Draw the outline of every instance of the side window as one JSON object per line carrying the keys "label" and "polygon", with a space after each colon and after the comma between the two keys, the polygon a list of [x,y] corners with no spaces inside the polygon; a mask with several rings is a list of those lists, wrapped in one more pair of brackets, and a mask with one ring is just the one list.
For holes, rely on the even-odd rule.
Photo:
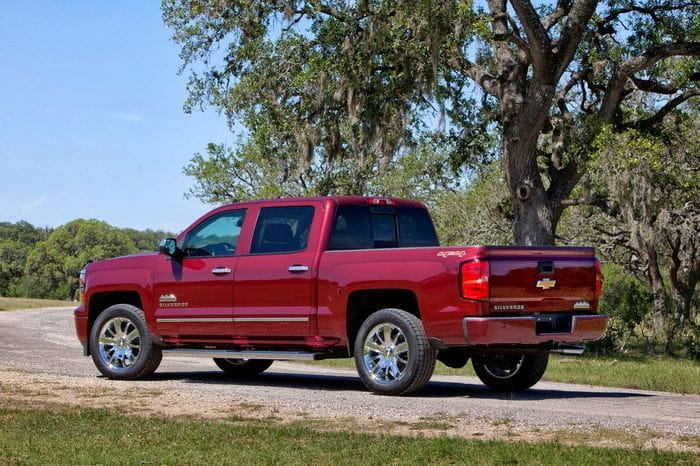
{"label": "side window", "polygon": [[336,218],[330,241],[329,249],[336,250],[370,249],[374,247],[372,228],[369,211],[366,207],[353,205],[339,207]]}
{"label": "side window", "polygon": [[244,220],[246,212],[245,210],[233,210],[220,213],[206,220],[189,233],[185,242],[184,252],[186,257],[223,256],[227,256],[234,255],[236,246]]}
{"label": "side window", "polygon": [[309,206],[293,207],[270,207],[262,208],[256,225],[251,247],[251,253],[276,253],[302,251],[306,249],[315,207]]}
{"label": "side window", "polygon": [[439,244],[433,225],[427,210],[408,207],[347,205],[338,208],[335,223],[331,234],[329,250],[338,250],[435,246]]}
{"label": "side window", "polygon": [[400,243],[401,247],[422,247],[439,246],[439,242],[431,218],[426,210],[413,208],[399,207],[397,209]]}

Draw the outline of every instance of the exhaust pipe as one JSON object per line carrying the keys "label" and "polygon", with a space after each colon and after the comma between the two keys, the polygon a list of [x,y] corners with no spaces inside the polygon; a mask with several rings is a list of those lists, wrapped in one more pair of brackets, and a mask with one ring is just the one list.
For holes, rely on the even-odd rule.
{"label": "exhaust pipe", "polygon": [[550,353],[567,355],[581,355],[585,350],[585,346],[581,345],[567,345],[561,344],[551,350],[550,349]]}

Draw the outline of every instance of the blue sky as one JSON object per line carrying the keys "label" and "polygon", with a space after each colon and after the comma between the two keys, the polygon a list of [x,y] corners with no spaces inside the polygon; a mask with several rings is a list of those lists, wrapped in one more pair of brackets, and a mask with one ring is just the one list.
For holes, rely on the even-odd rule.
{"label": "blue sky", "polygon": [[212,207],[193,199],[184,199],[183,194],[193,183],[181,172],[195,151],[202,151],[208,142],[231,142],[233,138],[223,117],[212,111],[187,115],[183,113],[186,75],[177,76],[179,64],[178,50],[161,20],[158,1],[12,1],[4,2],[0,12],[0,215],[0,221],[26,220],[36,225],[55,227],[76,218],[98,218],[120,227],[155,228],[179,231]]}

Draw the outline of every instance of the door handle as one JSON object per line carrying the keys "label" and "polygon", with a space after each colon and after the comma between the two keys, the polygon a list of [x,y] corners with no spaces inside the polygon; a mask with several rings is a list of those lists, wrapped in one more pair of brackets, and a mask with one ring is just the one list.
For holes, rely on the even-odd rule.
{"label": "door handle", "polygon": [[309,271],[309,267],[305,265],[292,265],[288,267],[288,271],[291,273],[301,273]]}
{"label": "door handle", "polygon": [[222,275],[229,274],[231,271],[231,269],[226,267],[219,267],[212,269],[211,272],[216,275]]}

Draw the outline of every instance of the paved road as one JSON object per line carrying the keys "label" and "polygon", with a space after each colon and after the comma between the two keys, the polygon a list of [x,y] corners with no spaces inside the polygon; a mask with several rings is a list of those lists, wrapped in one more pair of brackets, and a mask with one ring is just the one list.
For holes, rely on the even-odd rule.
{"label": "paved road", "polygon": [[169,396],[168,402],[195,411],[243,403],[249,406],[262,406],[274,413],[299,413],[325,419],[341,419],[423,422],[427,420],[448,420],[474,430],[476,425],[509,425],[530,433],[560,429],[621,428],[634,431],[644,430],[666,435],[700,435],[700,396],[543,382],[523,394],[506,395],[489,392],[476,378],[445,376],[435,376],[424,392],[410,397],[390,397],[374,395],[366,391],[353,371],[281,362],[276,362],[263,376],[245,381],[227,380],[210,360],[166,358],[152,380],[133,382],[115,382],[100,377],[90,358],[84,358],[74,333],[71,309],[9,311],[0,313],[0,382],[23,380],[46,383],[51,378],[68,385],[99,386],[101,390],[119,389],[159,391]]}

